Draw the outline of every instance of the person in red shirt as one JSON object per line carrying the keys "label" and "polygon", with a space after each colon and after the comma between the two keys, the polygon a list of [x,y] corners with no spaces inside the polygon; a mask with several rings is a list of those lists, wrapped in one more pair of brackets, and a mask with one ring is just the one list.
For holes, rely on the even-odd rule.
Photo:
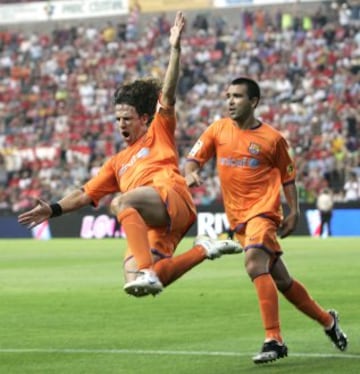
{"label": "person in red shirt", "polygon": [[178,11],[169,38],[171,49],[169,62],[162,87],[155,79],[142,79],[122,85],[115,92],[115,112],[117,124],[126,147],[117,154],[109,158],[101,168],[98,174],[88,181],[81,189],[77,189],[54,204],[49,204],[41,200],[32,210],[19,215],[18,221],[31,228],[49,218],[73,211],[90,204],[97,205],[102,197],[118,192],[121,193],[112,200],[111,209],[126,233],[128,247],[124,261],[125,291],[129,294],[137,297],[156,294],[193,267],[207,258],[212,259],[219,257],[223,254],[240,253],[242,249],[238,242],[230,240],[215,241],[205,237],[196,238],[194,247],[188,251],[177,256],[172,257],[176,247],[196,218],[196,210],[188,187],[184,178],[179,171],[175,135],[176,120],[174,107],[176,87],[179,73],[181,36],[185,23],[184,15]]}
{"label": "person in red shirt", "polygon": [[[313,300],[303,285],[291,277],[281,257],[282,251],[276,234],[279,228],[283,239],[295,229],[299,214],[298,197],[295,183],[296,171],[288,150],[288,144],[280,133],[270,125],[256,118],[254,113],[260,99],[260,89],[258,83],[246,77],[242,77],[232,81],[226,93],[229,116],[218,120],[211,124],[203,133],[190,151],[185,168],[186,179],[189,186],[201,185],[199,170],[211,157],[216,156],[216,163],[221,185],[224,207],[233,233],[245,250],[245,268],[256,289],[262,319],[265,331],[265,340],[261,352],[253,357],[254,363],[262,363],[272,361],[287,356],[288,349],[284,342],[280,331],[278,290],[303,313],[319,322],[337,348],[345,351],[347,344],[347,338],[340,328],[336,310],[326,311]],[[289,208],[289,214],[284,219],[280,202],[280,192],[282,188]]]}

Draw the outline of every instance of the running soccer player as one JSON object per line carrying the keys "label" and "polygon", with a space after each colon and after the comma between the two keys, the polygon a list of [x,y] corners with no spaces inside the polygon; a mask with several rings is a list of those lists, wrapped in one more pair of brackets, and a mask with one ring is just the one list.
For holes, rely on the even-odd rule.
{"label": "running soccer player", "polygon": [[[304,286],[290,275],[286,266],[281,257],[282,251],[276,234],[279,228],[283,239],[295,229],[299,214],[297,191],[295,183],[296,170],[289,154],[287,142],[277,130],[255,117],[255,111],[260,99],[260,87],[254,80],[243,77],[232,81],[228,87],[226,101],[230,117],[220,119],[211,124],[203,133],[190,151],[185,169],[188,186],[200,185],[201,181],[199,170],[209,159],[215,156],[220,180],[224,206],[230,225],[231,231],[242,245],[245,252],[245,268],[255,287],[259,303],[261,317],[265,331],[265,339],[260,353],[253,357],[254,363],[265,363],[287,356],[288,351],[281,334],[279,316],[278,290],[297,308],[309,317],[320,323],[336,347],[343,351],[347,346],[347,338],[339,326],[338,313],[333,310],[326,311],[313,300]],[[289,214],[283,219],[280,201],[280,192],[282,188],[289,208]]]}

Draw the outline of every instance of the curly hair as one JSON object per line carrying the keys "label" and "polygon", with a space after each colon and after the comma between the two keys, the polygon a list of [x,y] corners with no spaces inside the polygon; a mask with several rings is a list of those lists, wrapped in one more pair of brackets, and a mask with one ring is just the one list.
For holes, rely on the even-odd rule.
{"label": "curly hair", "polygon": [[134,107],[139,115],[148,114],[150,118],[149,121],[150,122],[155,114],[157,102],[158,101],[161,89],[161,82],[155,79],[152,78],[148,79],[142,79],[136,80],[131,83],[125,84],[116,89],[114,96],[114,100],[115,104],[126,104]]}

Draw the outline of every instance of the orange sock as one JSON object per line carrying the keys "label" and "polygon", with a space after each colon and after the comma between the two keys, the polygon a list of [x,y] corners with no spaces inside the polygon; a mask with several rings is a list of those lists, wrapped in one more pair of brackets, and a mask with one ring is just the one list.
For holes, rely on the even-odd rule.
{"label": "orange sock", "polygon": [[310,296],[306,289],[299,281],[293,280],[293,281],[289,289],[283,293],[287,300],[291,302],[297,308],[309,317],[317,321],[325,327],[329,327],[333,323],[333,319],[331,315],[317,304]]}
{"label": "orange sock", "polygon": [[173,282],[195,266],[202,262],[206,257],[203,247],[199,246],[196,246],[191,249],[179,255],[172,258],[166,258],[159,261],[154,264],[153,268],[156,273],[164,286],[167,286]]}
{"label": "orange sock", "polygon": [[138,212],[138,211],[132,208],[127,208],[117,215],[117,219],[124,229],[127,238],[128,244],[131,249],[138,268],[139,270],[144,269],[151,268],[153,264],[153,260],[152,255],[150,250],[150,246],[147,234],[148,228],[146,224],[143,219]]}
{"label": "orange sock", "polygon": [[261,316],[265,330],[265,340],[275,340],[282,343],[282,339],[280,331],[279,314],[278,298],[277,289],[274,281],[270,274],[266,273],[256,277],[253,281],[257,292]]}

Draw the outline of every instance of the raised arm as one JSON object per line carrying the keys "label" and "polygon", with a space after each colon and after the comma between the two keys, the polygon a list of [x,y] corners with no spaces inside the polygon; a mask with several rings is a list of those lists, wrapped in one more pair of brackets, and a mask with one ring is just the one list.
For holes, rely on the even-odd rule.
{"label": "raised arm", "polygon": [[170,31],[170,35],[169,40],[171,46],[170,53],[169,61],[163,84],[161,99],[161,102],[165,107],[174,105],[175,101],[175,97],[177,84],[179,75],[180,66],[181,44],[181,35],[185,25],[185,18],[182,12],[177,12],[174,23]]}

